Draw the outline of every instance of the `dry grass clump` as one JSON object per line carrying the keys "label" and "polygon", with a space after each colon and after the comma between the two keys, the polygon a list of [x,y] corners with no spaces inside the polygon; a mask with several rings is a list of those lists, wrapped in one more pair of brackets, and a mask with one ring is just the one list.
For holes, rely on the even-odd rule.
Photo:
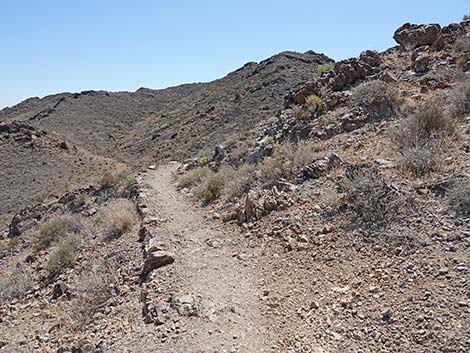
{"label": "dry grass clump", "polygon": [[457,214],[465,216],[470,216],[470,182],[467,178],[467,180],[461,180],[455,183],[455,184],[452,188],[449,193],[449,203],[452,208]]}
{"label": "dry grass clump", "polygon": [[77,298],[71,309],[70,316],[80,329],[84,329],[88,324],[92,322],[95,315],[103,309],[106,303],[116,292],[116,288],[118,284],[117,276],[113,265],[104,261],[100,261],[84,271],[75,279],[73,287],[77,294]]}
{"label": "dry grass clump", "polygon": [[30,275],[19,267],[14,267],[8,274],[0,278],[0,297],[4,300],[10,300],[15,298],[19,298],[23,296],[32,289],[33,285],[33,281]]}
{"label": "dry grass clump", "polygon": [[80,237],[76,234],[70,234],[65,237],[59,240],[55,244],[53,250],[50,254],[47,262],[46,269],[50,276],[55,276],[61,273],[65,268],[70,267],[74,263],[76,254],[75,253],[77,247],[80,243]]}
{"label": "dry grass clump", "polygon": [[108,206],[104,212],[103,219],[103,231],[106,239],[110,240],[115,239],[119,237],[129,231],[134,223],[135,219],[135,208],[134,204],[130,201],[126,199],[118,199],[112,201]]}
{"label": "dry grass clump", "polygon": [[380,80],[376,80],[364,83],[357,87],[352,93],[351,100],[354,105],[362,107],[365,109],[377,119],[389,118],[397,113],[400,102],[398,90],[388,83]]}
{"label": "dry grass clump", "polygon": [[303,141],[296,143],[285,143],[281,145],[276,145],[272,156],[265,159],[261,166],[261,179],[266,182],[276,181],[282,178],[289,180],[294,180],[298,174],[300,170],[314,160],[317,151],[317,147],[315,143],[310,141]]}
{"label": "dry grass clump", "polygon": [[84,225],[82,219],[76,216],[65,215],[51,220],[41,226],[39,234],[36,241],[36,249],[44,249],[48,248],[51,244],[60,239],[70,234],[78,234],[84,229]]}

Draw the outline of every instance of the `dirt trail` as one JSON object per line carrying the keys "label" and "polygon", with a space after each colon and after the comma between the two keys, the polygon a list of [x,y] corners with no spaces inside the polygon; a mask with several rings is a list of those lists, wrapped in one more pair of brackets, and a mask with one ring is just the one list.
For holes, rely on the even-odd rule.
{"label": "dirt trail", "polygon": [[[178,326],[183,328],[179,334],[171,336],[160,346],[163,352],[177,352],[181,353],[200,352],[267,352],[269,346],[266,342],[266,326],[260,313],[260,295],[255,261],[247,261],[251,256],[240,234],[212,220],[208,220],[206,212],[193,204],[187,197],[176,190],[172,174],[177,168],[178,164],[168,164],[147,173],[143,179],[144,190],[146,197],[147,206],[159,220],[159,225],[155,229],[163,241],[168,242],[176,257],[175,263],[157,270],[152,281],[159,284],[153,286],[164,295],[176,296],[187,295],[197,298],[199,310],[197,316],[181,316],[178,320]],[[150,283],[148,292],[153,291]]]}

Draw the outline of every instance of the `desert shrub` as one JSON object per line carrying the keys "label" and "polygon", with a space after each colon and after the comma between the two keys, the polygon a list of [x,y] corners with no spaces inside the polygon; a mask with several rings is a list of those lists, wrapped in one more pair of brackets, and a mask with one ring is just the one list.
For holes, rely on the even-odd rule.
{"label": "desert shrub", "polygon": [[341,202],[341,195],[338,191],[336,187],[333,185],[327,185],[321,189],[320,192],[320,202],[327,207],[334,209],[338,208]]}
{"label": "desert shrub", "polygon": [[455,133],[455,122],[444,110],[433,105],[423,109],[410,117],[402,121],[395,132],[392,137],[394,141],[402,151],[412,148],[423,146],[442,137],[450,136]]}
{"label": "desert shrub", "polygon": [[450,104],[449,110],[452,118],[457,119],[470,115],[470,80],[465,80],[465,81],[458,83],[454,89],[450,92],[449,97],[449,106]]}
{"label": "desert shrub", "polygon": [[209,162],[209,158],[206,156],[201,156],[199,159],[199,165],[202,166],[206,166]]}
{"label": "desert shrub", "polygon": [[49,221],[41,226],[38,237],[37,236],[36,247],[38,249],[43,249],[47,248],[54,242],[70,234],[77,234],[81,232],[84,228],[83,222],[79,217],[75,216],[64,215],[64,216],[49,220]]}
{"label": "desert shrub", "polygon": [[244,164],[237,168],[229,167],[222,167],[219,173],[224,174],[223,189],[223,194],[230,198],[239,197],[248,192],[253,183],[255,179],[255,173],[256,169],[254,165],[248,164]]}
{"label": "desert shrub", "polygon": [[199,184],[209,176],[212,172],[209,168],[205,167],[200,167],[202,168],[195,168],[190,170],[186,173],[179,177],[178,184],[179,188],[191,188]]}
{"label": "desert shrub", "polygon": [[129,231],[131,229],[135,219],[135,208],[134,204],[130,201],[126,199],[117,199],[119,200],[114,200],[109,204],[104,213],[103,220],[103,231],[106,239],[108,240],[117,238]]}
{"label": "desert shrub", "polygon": [[5,228],[7,228],[10,224],[12,220],[13,216],[6,214],[2,214],[4,215],[0,215],[0,229]]}
{"label": "desert shrub", "polygon": [[135,184],[135,180],[131,173],[125,170],[114,173],[115,174],[108,172],[104,173],[101,177],[99,183],[104,186],[118,186],[122,185],[127,189],[131,189]]}
{"label": "desert shrub", "polygon": [[325,63],[327,64],[322,64],[317,66],[316,70],[315,70],[318,75],[322,75],[324,73],[334,70],[334,64],[332,63]]}
{"label": "desert shrub", "polygon": [[351,218],[354,223],[366,227],[370,229],[378,227],[392,221],[397,216],[397,212],[402,204],[402,199],[396,190],[392,187],[388,185],[378,170],[372,168],[365,165],[351,166],[346,169],[346,176],[342,184],[342,187],[344,192],[342,200],[351,213]]}
{"label": "desert shrub", "polygon": [[404,169],[408,170],[412,173],[417,176],[422,176],[438,169],[439,162],[441,158],[440,149],[433,145],[428,145],[413,147],[406,149],[402,152],[401,165]]}
{"label": "desert shrub", "polygon": [[75,278],[73,286],[77,297],[76,301],[71,309],[70,315],[73,320],[82,329],[87,325],[93,321],[94,315],[100,311],[104,307],[106,303],[115,293],[118,282],[114,264],[104,261],[100,261],[88,268]]}
{"label": "desert shrub", "polygon": [[108,172],[106,172],[101,176],[100,183],[102,185],[108,186],[113,184],[115,181],[115,179],[112,173]]}
{"label": "desert shrub", "polygon": [[315,95],[311,95],[305,98],[305,103],[310,106],[316,108],[314,109],[318,109],[323,102],[323,101],[319,96]]}
{"label": "desert shrub", "polygon": [[449,192],[449,203],[456,213],[461,215],[468,216],[470,215],[470,180],[461,180],[456,182]]}
{"label": "desert shrub", "polygon": [[362,107],[365,109],[376,118],[386,118],[390,117],[397,112],[400,103],[398,91],[392,85],[380,80],[376,80],[364,83],[354,89],[351,96],[351,100],[354,105]]}
{"label": "desert shrub", "polygon": [[42,192],[34,196],[33,201],[38,203],[42,203],[46,201],[48,197],[48,193],[46,192]]}
{"label": "desert shrub", "polygon": [[222,190],[223,184],[222,176],[212,171],[205,180],[202,180],[201,184],[194,188],[193,191],[194,196],[202,200],[206,203],[209,203],[216,199],[220,196]]}
{"label": "desert shrub", "polygon": [[9,300],[21,297],[33,288],[33,281],[30,275],[26,272],[18,267],[14,267],[8,275],[0,277],[0,294],[1,298],[5,300]]}
{"label": "desert shrub", "polygon": [[285,143],[281,145],[276,145],[272,156],[265,159],[261,166],[261,179],[266,182],[275,181],[282,178],[293,180],[302,168],[309,164],[315,158],[316,152],[316,144],[310,141],[303,141],[296,143]]}
{"label": "desert shrub", "polygon": [[292,109],[292,116],[297,120],[309,120],[312,116],[312,111],[306,107],[302,105],[297,105],[299,106],[294,106]]}
{"label": "desert shrub", "polygon": [[460,36],[454,43],[452,47],[453,51],[458,54],[469,54],[470,52],[470,36]]}
{"label": "desert shrub", "polygon": [[50,253],[46,267],[47,272],[48,271],[49,275],[54,276],[60,274],[65,268],[70,267],[73,263],[75,259],[75,251],[80,242],[80,238],[75,234],[70,234],[65,237],[57,241],[54,245],[52,252]]}
{"label": "desert shrub", "polygon": [[116,176],[118,183],[122,184],[124,185],[126,189],[130,190],[131,189],[135,186],[136,182],[135,178],[127,171],[120,171]]}

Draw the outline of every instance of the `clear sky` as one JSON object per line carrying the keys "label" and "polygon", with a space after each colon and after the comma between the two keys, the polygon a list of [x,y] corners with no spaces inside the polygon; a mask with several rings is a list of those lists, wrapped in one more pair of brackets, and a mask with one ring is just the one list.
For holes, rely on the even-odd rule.
{"label": "clear sky", "polygon": [[470,0],[363,0],[359,1],[273,0],[206,1],[158,0],[0,0],[0,108],[15,104],[28,97],[45,95],[65,91],[72,92],[93,89],[133,91],[140,87],[161,88],[187,82],[209,81],[220,77],[250,61],[259,61],[283,50],[323,52],[336,60],[356,56],[364,49],[383,50],[395,44],[392,38],[394,30],[404,22],[423,23],[437,22],[443,24],[460,21],[463,15],[470,12]]}

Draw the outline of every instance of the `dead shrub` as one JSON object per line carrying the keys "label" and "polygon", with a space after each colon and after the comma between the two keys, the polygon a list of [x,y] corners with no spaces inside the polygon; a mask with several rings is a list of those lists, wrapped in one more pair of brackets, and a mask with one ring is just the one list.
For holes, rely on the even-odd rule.
{"label": "dead shrub", "polygon": [[80,329],[84,329],[89,324],[93,321],[94,316],[103,309],[106,303],[112,296],[116,294],[118,282],[114,264],[100,261],[96,264],[92,265],[84,270],[74,281],[73,288],[77,294],[77,298],[71,309],[70,316]]}
{"label": "dead shrub", "polygon": [[112,201],[105,210],[103,218],[103,230],[106,240],[116,239],[130,230],[135,220],[135,208],[134,204],[130,201],[126,199],[118,199]]}
{"label": "dead shrub", "polygon": [[423,146],[413,147],[407,149],[403,151],[401,159],[401,167],[404,169],[409,171],[416,176],[422,176],[427,174],[438,169],[441,158],[441,151],[437,146],[428,144]]}
{"label": "dead shrub", "polygon": [[71,266],[75,260],[75,251],[80,242],[80,238],[75,234],[68,234],[65,238],[61,239],[56,242],[52,251],[49,256],[46,268],[50,276],[55,276],[59,274],[66,268]]}
{"label": "dead shrub", "polygon": [[51,220],[41,226],[39,234],[36,243],[36,249],[43,249],[47,248],[54,242],[70,234],[78,234],[84,229],[84,225],[80,217],[67,215],[62,216]]}
{"label": "dead shrub", "polygon": [[275,146],[272,156],[265,159],[261,166],[261,177],[263,181],[270,182],[278,180],[282,178],[290,180],[294,180],[302,168],[303,168],[315,159],[317,148],[316,144],[310,141],[301,141],[297,143],[290,143],[290,142]]}
{"label": "dead shrub", "polygon": [[449,99],[449,108],[450,114],[452,118],[457,119],[470,115],[470,80],[466,80],[458,83],[451,91],[448,97]]}
{"label": "dead shrub", "polygon": [[456,131],[455,121],[449,117],[443,109],[433,105],[432,106],[425,108],[408,118],[402,121],[402,122],[392,136],[392,140],[395,142],[402,152],[408,149],[420,147],[442,138],[454,135]]}
{"label": "dead shrub", "polygon": [[33,285],[33,281],[30,275],[19,267],[14,267],[7,275],[0,278],[0,295],[3,300],[10,300],[15,298],[19,298],[23,296],[32,289]]}
{"label": "dead shrub", "polygon": [[374,116],[374,118],[379,119],[388,118],[397,113],[400,102],[398,90],[391,85],[381,80],[376,80],[368,82],[362,84],[352,91],[351,102],[356,106],[363,107],[366,111]]}
{"label": "dead shrub", "polygon": [[470,216],[470,182],[467,178],[466,180],[461,180],[456,182],[449,192],[449,203],[451,207],[457,214],[465,216]]}
{"label": "dead shrub", "polygon": [[346,168],[346,176],[342,184],[342,187],[344,192],[342,202],[351,213],[351,219],[353,223],[372,229],[382,226],[394,220],[403,204],[401,196],[392,186],[388,185],[378,170],[366,165],[353,165]]}

